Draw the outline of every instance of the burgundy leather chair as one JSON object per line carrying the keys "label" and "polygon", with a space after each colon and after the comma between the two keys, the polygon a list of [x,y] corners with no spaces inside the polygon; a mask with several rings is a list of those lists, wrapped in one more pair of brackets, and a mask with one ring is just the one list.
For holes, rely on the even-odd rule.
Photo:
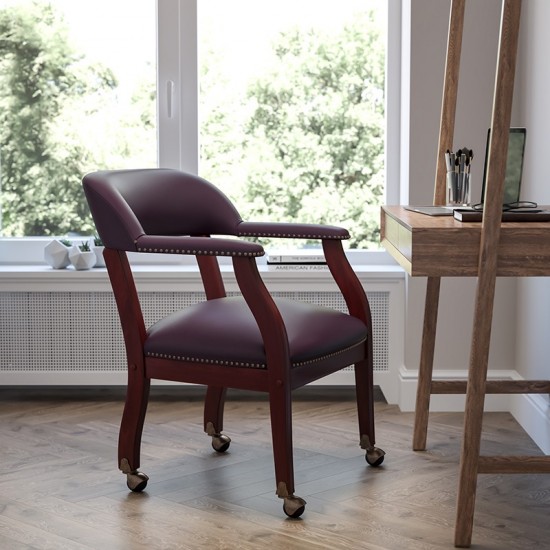
{"label": "burgundy leather chair", "polygon": [[[373,466],[381,465],[385,452],[375,447],[372,367],[373,351],[370,309],[366,294],[344,255],[341,241],[349,236],[347,231],[338,227],[308,224],[245,222],[225,195],[208,182],[196,176],[169,169],[149,169],[95,172],[84,176],[83,186],[99,234],[105,245],[104,255],[123,330],[128,366],[128,388],[119,437],[118,467],[126,474],[129,489],[138,492],[146,488],[148,477],[140,471],[140,446],[151,378],[207,385],[203,428],[212,439],[212,447],[219,452],[227,451],[230,438],[222,433],[224,402],[227,387],[267,392],[269,397],[277,495],[284,499],[283,510],[289,517],[299,517],[304,511],[306,501],[294,495],[291,407],[291,391],[354,363],[359,424],[360,447],[366,451],[366,461]],[[271,296],[264,285],[256,264],[256,258],[265,254],[261,245],[243,239],[248,237],[314,238],[321,240],[328,267],[346,301],[349,315],[334,310]],[[128,251],[143,253],[183,254],[196,256],[205,291],[205,301],[167,316],[146,329],[127,255]],[[227,298],[216,256],[231,256],[241,296]],[[210,235],[232,235],[242,239],[214,238]]]}

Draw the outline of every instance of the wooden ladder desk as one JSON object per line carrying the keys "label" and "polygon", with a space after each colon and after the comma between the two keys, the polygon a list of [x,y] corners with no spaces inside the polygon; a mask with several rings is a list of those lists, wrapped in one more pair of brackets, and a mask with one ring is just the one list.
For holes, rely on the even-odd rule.
{"label": "wooden ladder desk", "polygon": [[[455,529],[455,547],[470,547],[472,537],[477,479],[478,473],[550,473],[550,457],[510,456],[488,457],[480,456],[483,409],[486,393],[550,393],[550,381],[487,381],[487,371],[496,276],[550,276],[550,223],[501,223],[502,204],[518,40],[521,0],[503,0],[489,149],[487,179],[482,223],[461,223],[450,217],[432,217],[408,211],[401,207],[383,207],[381,214],[381,242],[410,275],[427,277],[426,301],[418,382],[413,443],[413,450],[425,450],[430,393],[466,393],[463,440],[461,453]],[[468,381],[432,381],[433,363],[441,276],[477,276],[477,282]],[[452,0],[435,183],[434,205],[443,205],[446,201],[444,151],[453,149],[453,139],[465,0]]]}

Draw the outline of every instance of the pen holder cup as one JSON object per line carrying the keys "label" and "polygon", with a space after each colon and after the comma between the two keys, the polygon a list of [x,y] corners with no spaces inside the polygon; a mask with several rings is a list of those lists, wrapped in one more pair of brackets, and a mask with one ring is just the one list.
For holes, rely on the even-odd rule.
{"label": "pen holder cup", "polygon": [[456,206],[466,205],[470,204],[470,174],[468,173],[456,172],[452,171],[447,173],[447,205]]}

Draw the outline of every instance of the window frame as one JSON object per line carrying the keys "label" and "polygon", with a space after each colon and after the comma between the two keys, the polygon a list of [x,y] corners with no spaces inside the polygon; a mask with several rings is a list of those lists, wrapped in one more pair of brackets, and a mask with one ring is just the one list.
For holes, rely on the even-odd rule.
{"label": "window frame", "polygon": [[[156,0],[157,52],[157,127],[158,167],[179,169],[197,175],[199,166],[198,79],[198,57],[197,0]],[[386,129],[385,165],[386,179],[384,203],[389,204],[399,204],[402,191],[400,187],[401,97],[401,0],[388,0],[388,16],[385,95]],[[43,264],[43,248],[52,237],[0,237],[0,265],[20,265]],[[385,250],[349,250],[347,254],[353,265],[385,265],[396,263]],[[164,264],[190,264],[194,259],[185,256],[168,258],[164,255],[140,259],[139,263]],[[82,241],[86,237],[77,237],[74,241]]]}

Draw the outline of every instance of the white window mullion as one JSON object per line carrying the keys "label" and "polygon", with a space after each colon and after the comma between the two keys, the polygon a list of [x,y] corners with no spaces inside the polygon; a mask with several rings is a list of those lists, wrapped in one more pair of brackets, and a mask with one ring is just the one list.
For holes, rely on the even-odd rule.
{"label": "white window mullion", "polygon": [[401,105],[401,37],[402,30],[401,21],[401,0],[389,0],[387,5],[388,13],[388,30],[386,60],[386,143],[385,159],[386,179],[386,204],[401,204],[400,143]]}
{"label": "white window mullion", "polygon": [[198,170],[198,77],[197,44],[197,0],[157,0],[158,64],[158,155],[160,167],[173,168],[196,174]]}

